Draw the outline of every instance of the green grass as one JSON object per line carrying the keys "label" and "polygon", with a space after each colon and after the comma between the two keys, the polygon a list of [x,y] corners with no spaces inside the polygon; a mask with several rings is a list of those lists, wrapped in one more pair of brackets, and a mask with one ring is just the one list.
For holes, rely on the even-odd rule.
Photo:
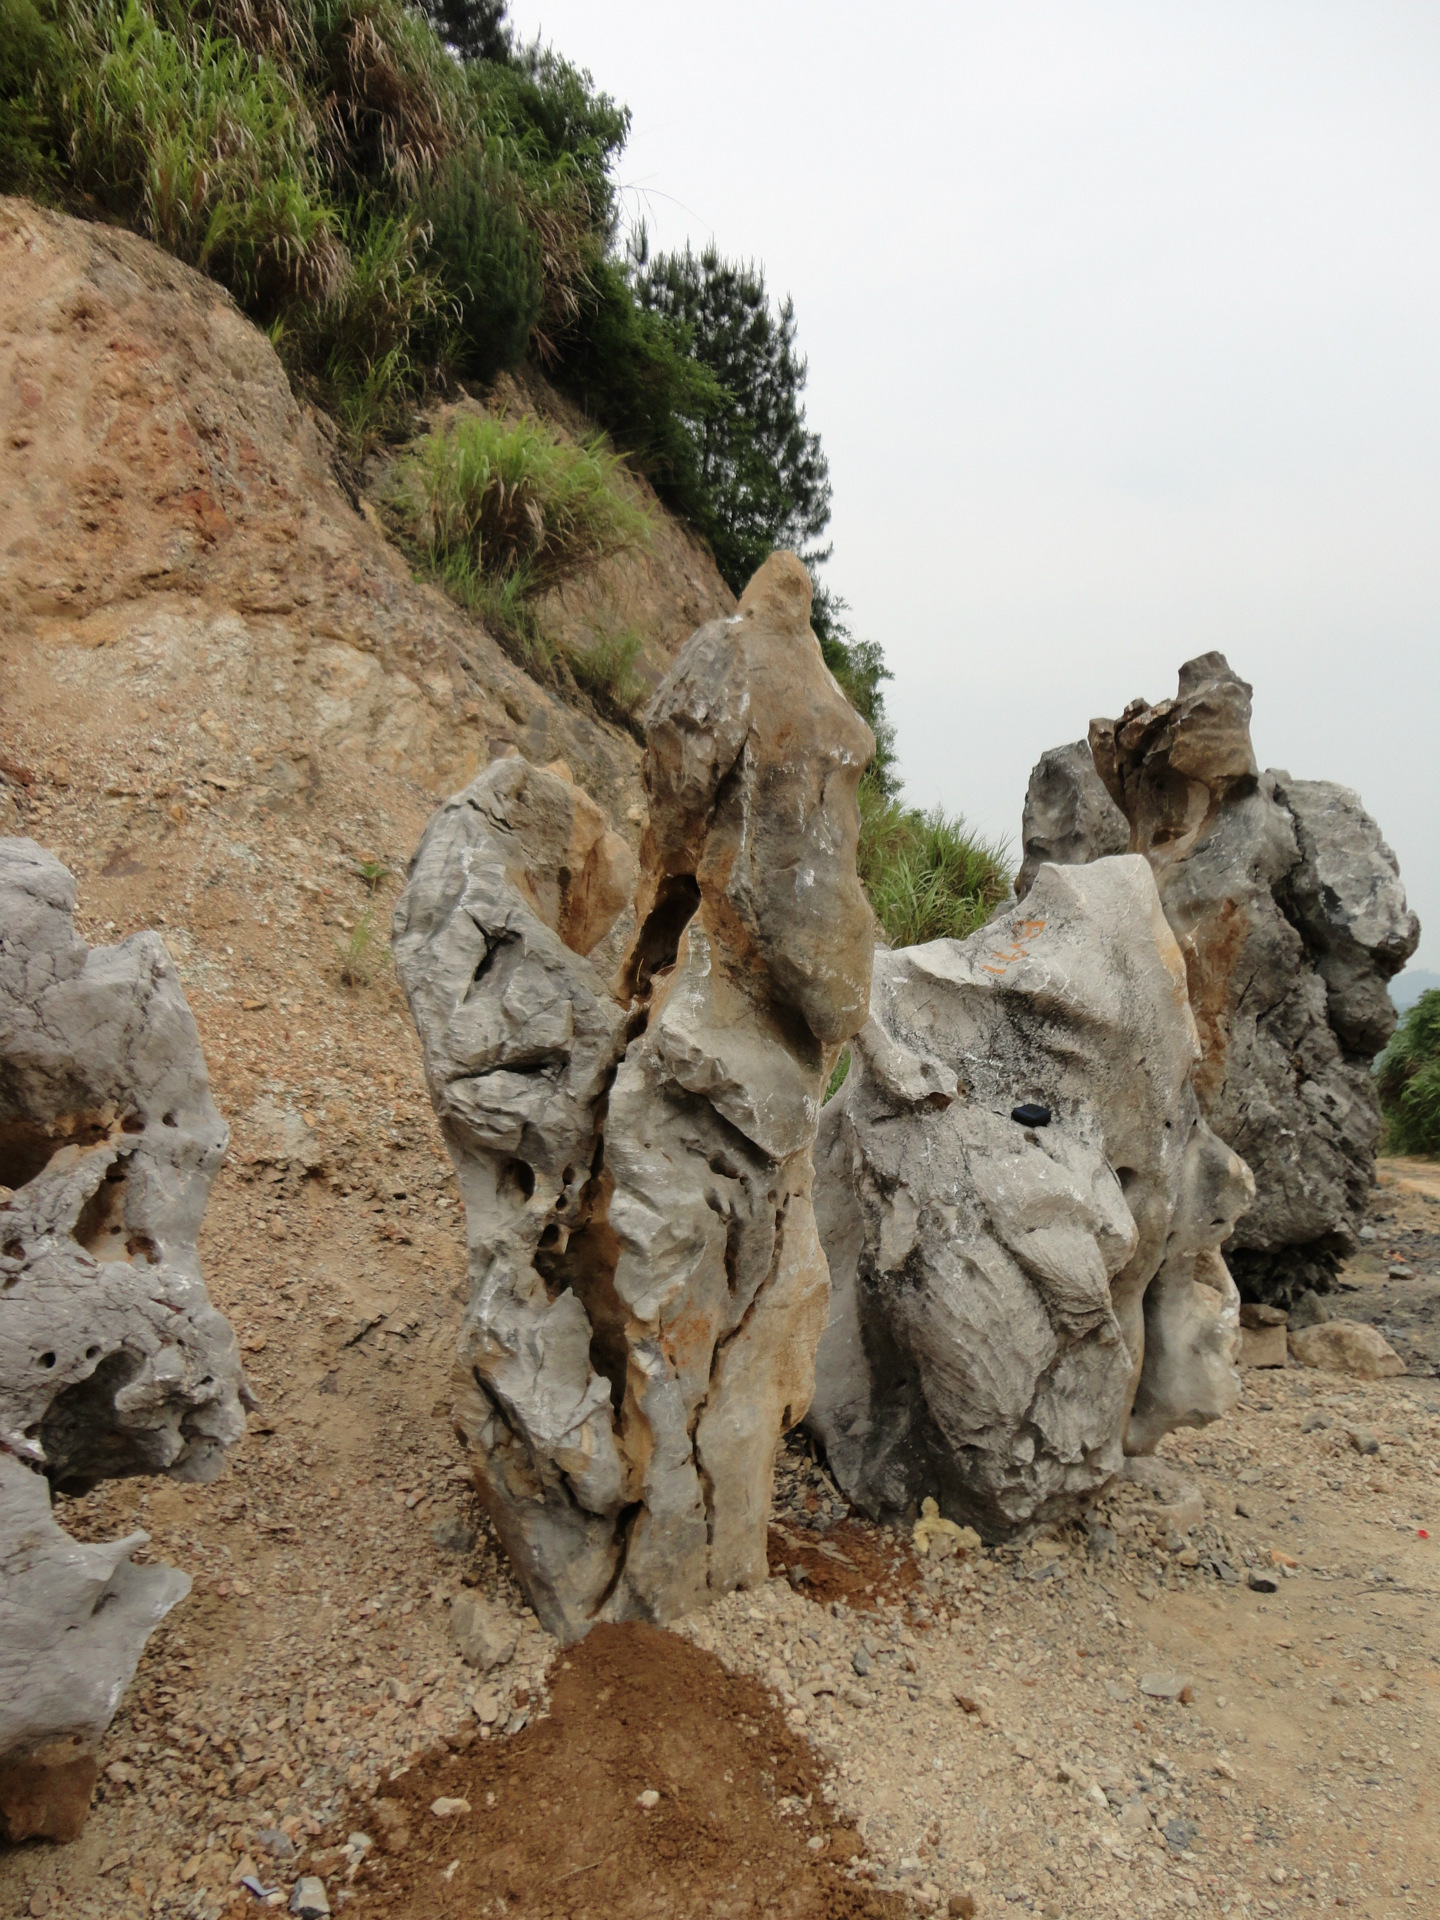
{"label": "green grass", "polygon": [[322,302],[334,295],[344,276],[345,260],[325,188],[315,124],[288,70],[198,26],[177,34],[136,0],[65,9],[67,75],[60,109],[75,183],[102,206],[179,258],[226,283],[248,306],[271,309],[288,295]]}
{"label": "green grass", "polygon": [[[649,516],[620,489],[621,460],[597,441],[568,442],[528,417],[514,422],[468,415],[432,431],[394,463],[383,494],[395,529],[426,571],[495,630],[526,665],[553,665],[534,620],[533,603],[590,565],[649,537]],[[613,651],[607,664],[613,677],[624,663]]]}
{"label": "green grass", "polygon": [[349,988],[367,988],[373,984],[380,956],[385,950],[379,941],[372,908],[368,906],[343,943],[335,942],[340,983]]}
{"label": "green grass", "polygon": [[963,939],[984,925],[1009,889],[1011,875],[1004,846],[969,835],[962,816],[948,816],[939,808],[924,812],[904,806],[867,777],[860,788],[861,826],[858,870],[886,939],[895,948],[941,938]]}
{"label": "green grass", "polygon": [[588,646],[575,646],[567,650],[566,663],[575,681],[601,703],[628,717],[634,714],[645,692],[645,683],[635,671],[635,663],[643,649],[643,635],[633,627],[614,630],[597,627]]}
{"label": "green grass", "polygon": [[1385,1121],[1384,1148],[1394,1153],[1440,1156],[1440,989],[1427,990],[1403,1015],[1392,1038],[1376,1064],[1377,1089]]}

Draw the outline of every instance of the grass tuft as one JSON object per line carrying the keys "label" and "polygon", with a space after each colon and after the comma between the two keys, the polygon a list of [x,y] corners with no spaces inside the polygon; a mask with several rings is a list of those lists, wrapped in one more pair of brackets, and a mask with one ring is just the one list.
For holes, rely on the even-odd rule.
{"label": "grass tuft", "polygon": [[135,0],[102,0],[97,6],[67,8],[68,78],[63,109],[75,182],[97,201],[179,258],[227,283],[246,304],[272,309],[288,297],[325,301],[344,279],[344,254],[325,192],[315,125],[287,69],[199,26],[173,32]]}
{"label": "grass tuft", "polygon": [[942,938],[963,939],[985,924],[1009,890],[1011,877],[1006,848],[969,835],[962,816],[948,816],[938,807],[927,812],[905,807],[867,776],[860,790],[861,824],[858,870],[886,939],[895,948]]}
{"label": "grass tuft", "polygon": [[643,649],[643,636],[634,626],[616,630],[600,629],[594,631],[590,645],[572,647],[567,651],[566,662],[576,682],[602,704],[627,717],[634,714],[646,690],[645,682],[635,671],[635,663]]}
{"label": "grass tuft", "polygon": [[[649,518],[616,484],[623,463],[597,440],[567,443],[529,417],[512,422],[471,415],[435,429],[395,463],[384,495],[395,529],[431,575],[487,623],[527,666],[554,666],[533,614],[533,601],[570,580],[580,570],[649,537]],[[619,654],[611,655],[611,669],[618,672]]]}
{"label": "grass tuft", "polygon": [[377,947],[377,931],[372,907],[367,907],[343,943],[336,942],[340,983],[349,988],[368,988],[373,984],[380,954],[384,949]]}

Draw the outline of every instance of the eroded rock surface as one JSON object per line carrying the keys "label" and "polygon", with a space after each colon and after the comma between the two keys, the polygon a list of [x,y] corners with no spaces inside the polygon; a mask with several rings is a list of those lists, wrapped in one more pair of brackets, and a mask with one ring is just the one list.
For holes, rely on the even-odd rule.
{"label": "eroded rock surface", "polygon": [[[577,920],[568,810],[584,801],[558,777],[513,759],[493,765],[433,819],[395,917],[395,959],[424,1045],[428,1082],[467,1200],[472,1295],[461,1340],[456,1423],[471,1450],[479,1487],[540,1619],[573,1640],[597,1618],[672,1620],[718,1593],[763,1579],[771,1473],[777,1436],[805,1412],[826,1298],[826,1271],[813,1220],[811,1147],[826,1075],[837,1047],[866,1017],[873,923],[855,872],[858,780],[874,744],[825,669],[809,623],[810,581],[794,556],[774,555],[749,585],[737,615],[696,631],[646,711],[648,814],[633,940],[614,993],[583,955],[625,896],[620,873],[602,850],[578,894],[598,905]],[[571,866],[559,891],[543,881]]]}
{"label": "eroded rock surface", "polygon": [[1146,862],[1121,855],[1076,868],[1043,865],[1022,905],[970,938],[877,954],[870,1012],[843,1086],[823,1111],[817,1143],[816,1211],[832,1277],[832,1309],[820,1349],[811,1424],[845,1493],[875,1516],[895,1516],[926,1495],[991,1539],[1072,1508],[1172,1427],[1215,1419],[1237,1398],[1238,1297],[1218,1249],[1252,1192],[1246,1167],[1203,1122],[1192,1081],[1198,1050],[1181,957]]}
{"label": "eroded rock surface", "polygon": [[[0,1814],[15,1828],[66,1837],[89,1800],[88,1742],[108,1724],[152,1625],[189,1587],[184,1575],[128,1565],[141,1536],[113,1545],[77,1547],[50,1517],[47,1482],[75,1492],[114,1475],[165,1472],[187,1481],[212,1479],[243,1428],[247,1395],[234,1332],[206,1296],[194,1244],[209,1187],[225,1151],[227,1131],[212,1101],[197,1032],[171,959],[158,935],[139,933],[114,948],[89,949],[74,931],[75,882],[65,867],[31,840],[0,840],[0,1468],[0,1615],[0,1659],[18,1659],[24,1678],[0,1690]],[[59,1765],[74,1791],[40,1777]]]}
{"label": "eroded rock surface", "polygon": [[1023,861],[1015,883],[1016,898],[1025,898],[1042,863],[1077,865],[1130,850],[1129,822],[1111,798],[1097,772],[1088,742],[1083,740],[1045,751],[1030,774],[1023,817]]}
{"label": "eroded rock surface", "polygon": [[143,1531],[114,1542],[81,1545],[64,1531],[51,1513],[49,1492],[42,1474],[0,1450],[0,1830],[12,1843],[39,1836],[65,1841],[77,1837],[84,1824],[98,1770],[96,1739],[109,1724],[153,1628],[191,1589],[189,1576],[170,1567],[133,1565],[131,1555],[149,1539]]}
{"label": "eroded rock surface", "polygon": [[1204,1057],[1197,1085],[1209,1124],[1253,1167],[1257,1192],[1226,1253],[1246,1297],[1287,1302],[1305,1289],[1326,1289],[1340,1260],[1351,1252],[1371,1181],[1380,1124],[1369,1065],[1396,1022],[1385,985],[1415,949],[1420,929],[1406,902],[1394,856],[1353,791],[1257,768],[1250,741],[1251,690],[1216,652],[1182,667],[1177,698],[1152,707],[1135,700],[1116,721],[1096,720],[1089,733],[1095,768],[1131,826],[1131,843],[1152,865],[1167,917],[1181,944]]}

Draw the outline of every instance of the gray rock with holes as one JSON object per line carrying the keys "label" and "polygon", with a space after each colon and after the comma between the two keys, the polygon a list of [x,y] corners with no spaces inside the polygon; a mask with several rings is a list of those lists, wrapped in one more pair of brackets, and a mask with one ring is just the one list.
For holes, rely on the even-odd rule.
{"label": "gray rock with holes", "polygon": [[874,742],[829,675],[809,623],[810,581],[795,556],[774,555],[751,582],[734,618],[707,624],[687,642],[646,712],[648,813],[631,945],[613,993],[591,961],[619,907],[602,836],[584,837],[591,854],[568,853],[583,798],[555,774],[510,758],[496,763],[431,819],[395,914],[395,962],[424,1046],[427,1079],[467,1205],[472,1293],[460,1340],[455,1423],[469,1447],[478,1488],[541,1622],[568,1641],[599,1619],[672,1620],[733,1587],[763,1583],[774,1447],[807,1406],[827,1287],[811,1204],[813,1135],[827,1073],[840,1043],[864,1021],[874,926],[856,875],[857,787]]}
{"label": "gray rock with holes", "polygon": [[[1192,1078],[1199,1053],[1181,957],[1146,862],[1126,854],[1079,867],[1041,866],[1025,901],[964,942],[945,940],[877,955],[870,1011],[844,1084],[822,1113],[816,1147],[816,1214],[833,1284],[809,1420],[846,1495],[876,1518],[896,1519],[926,1495],[992,1540],[1038,1520],[1066,1517],[1122,1467],[1125,1452],[1151,1449],[1170,1428],[1215,1419],[1237,1399],[1238,1296],[1218,1249],[1253,1190],[1247,1170],[1202,1120]],[[1050,1110],[1047,1125],[1023,1124],[1027,1107]]]}
{"label": "gray rock with holes", "polygon": [[1218,653],[1206,653],[1181,667],[1176,697],[1151,705],[1134,700],[1116,720],[1093,720],[1089,738],[1096,771],[1130,824],[1132,845],[1151,862],[1167,917],[1182,946],[1203,1055],[1197,1086],[1207,1121],[1253,1167],[1257,1199],[1239,1223],[1226,1257],[1246,1298],[1286,1305],[1304,1290],[1326,1291],[1341,1261],[1355,1252],[1373,1180],[1380,1121],[1370,1062],[1392,1032],[1396,1018],[1386,985],[1417,947],[1420,925],[1408,906],[1395,857],[1355,793],[1334,783],[1296,780],[1282,770],[1259,770],[1250,737],[1251,689]]}
{"label": "gray rock with holes", "polygon": [[[158,935],[138,933],[115,947],[91,949],[74,932],[75,881],[63,865],[31,840],[0,839],[0,1448],[10,1459],[1,1605],[22,1616],[39,1594],[47,1607],[78,1609],[81,1629],[33,1649],[32,1707],[7,1716],[0,1744],[12,1785],[21,1749],[67,1736],[91,1737],[106,1726],[150,1625],[180,1593],[128,1564],[129,1547],[71,1549],[48,1515],[15,1537],[16,1515],[44,1500],[45,1482],[76,1492],[113,1475],[163,1473],[188,1481],[212,1479],[243,1428],[248,1395],[234,1331],[207,1299],[195,1241],[211,1182],[225,1151],[228,1133],[212,1101],[198,1034],[173,963]],[[85,1595],[94,1589],[95,1632],[84,1631]],[[94,1574],[96,1555],[111,1557],[104,1581]]]}

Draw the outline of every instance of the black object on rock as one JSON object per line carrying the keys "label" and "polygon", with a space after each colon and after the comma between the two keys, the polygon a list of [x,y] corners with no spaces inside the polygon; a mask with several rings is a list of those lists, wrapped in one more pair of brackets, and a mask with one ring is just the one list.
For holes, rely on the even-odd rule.
{"label": "black object on rock", "polygon": [[1015,1107],[1011,1113],[1011,1120],[1026,1127],[1045,1127],[1051,1122],[1052,1111],[1049,1107],[1034,1103],[1024,1103]]}

